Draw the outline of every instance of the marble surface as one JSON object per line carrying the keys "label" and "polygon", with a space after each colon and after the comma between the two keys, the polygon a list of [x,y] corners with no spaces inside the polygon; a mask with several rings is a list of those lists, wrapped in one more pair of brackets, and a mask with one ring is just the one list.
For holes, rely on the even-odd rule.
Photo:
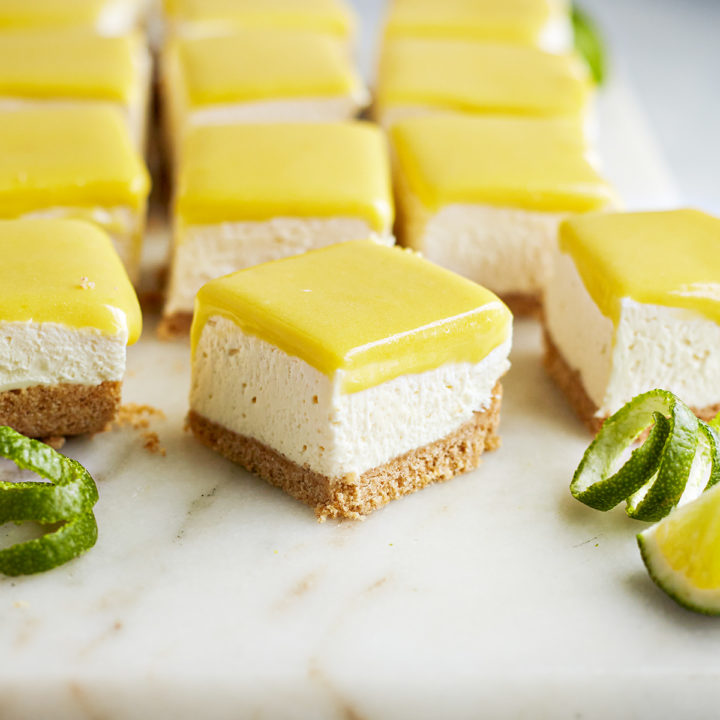
{"label": "marble surface", "polygon": [[[183,429],[189,373],[188,345],[157,342],[151,318],[142,341],[130,351],[125,400],[161,408],[166,417],[150,419],[167,456],[144,451],[142,432],[128,428],[68,443],[64,451],[83,462],[96,477],[102,497],[96,509],[101,539],[86,556],[44,575],[15,579],[0,577],[0,719],[34,718],[126,720],[137,718],[297,718],[360,719],[513,717],[526,718],[717,717],[720,623],[675,607],[648,579],[633,538],[641,526],[618,511],[601,515],[572,500],[567,485],[589,439],[541,370],[539,329],[533,321],[518,322],[503,411],[503,448],[487,457],[479,470],[392,504],[364,522],[316,523],[312,512],[195,443]],[[600,101],[601,148],[607,171],[630,207],[673,206],[678,192],[634,96],[618,77]],[[7,543],[18,530],[2,527],[0,542]]]}

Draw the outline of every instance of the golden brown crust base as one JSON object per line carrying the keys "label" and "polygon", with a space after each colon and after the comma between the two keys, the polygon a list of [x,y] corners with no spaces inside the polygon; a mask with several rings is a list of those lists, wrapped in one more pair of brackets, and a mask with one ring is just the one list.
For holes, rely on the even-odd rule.
{"label": "golden brown crust base", "polygon": [[189,312],[178,312],[171,315],[164,316],[159,323],[157,330],[158,337],[162,340],[174,340],[188,336],[192,325],[193,314]]}
{"label": "golden brown crust base", "polygon": [[552,340],[545,327],[543,333],[544,341],[544,349],[543,364],[548,374],[566,397],[578,417],[586,426],[592,434],[597,434],[606,417],[596,417],[598,407],[588,395],[578,372],[570,367]]}
{"label": "golden brown crust base", "polygon": [[[566,397],[579,418],[593,434],[597,433],[608,416],[595,417],[599,408],[588,395],[578,372],[570,367],[562,354],[552,340],[546,328],[544,328],[544,354],[543,363],[547,372]],[[720,411],[720,403],[699,408],[692,407],[691,409],[700,419],[708,421],[714,418]]]}
{"label": "golden brown crust base", "polygon": [[542,313],[541,293],[509,293],[500,296],[503,301],[509,308],[514,316],[524,316],[540,318]]}
{"label": "golden brown crust base", "polygon": [[97,385],[60,384],[53,386],[35,386],[23,389],[10,390],[0,393],[0,425],[8,425],[28,437],[57,439],[67,436],[100,432],[113,420],[120,405],[122,382],[107,382]]}
{"label": "golden brown crust base", "polygon": [[381,466],[371,469],[360,476],[350,475],[340,478],[331,478],[296,464],[255,439],[240,435],[206,419],[192,410],[188,416],[188,425],[198,439],[204,444],[315,509],[317,519],[342,518],[359,519],[395,499],[418,490],[434,482],[446,481],[459,474],[476,468],[484,451],[496,449],[501,443],[496,433],[499,422],[502,388],[499,382],[493,392],[493,402],[486,411],[475,413],[474,418],[456,431],[440,440],[407,453]]}

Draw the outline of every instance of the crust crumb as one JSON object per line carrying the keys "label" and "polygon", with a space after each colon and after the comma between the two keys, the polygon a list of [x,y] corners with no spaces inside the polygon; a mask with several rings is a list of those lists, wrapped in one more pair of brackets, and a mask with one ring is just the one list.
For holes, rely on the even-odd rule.
{"label": "crust crumb", "polygon": [[163,420],[167,417],[162,410],[153,406],[133,403],[129,403],[120,407],[116,418],[111,425],[115,428],[129,428],[136,431],[146,431],[139,434],[143,442],[143,449],[153,454],[157,454],[166,457],[166,450],[161,443],[157,433],[148,429],[152,420]]}
{"label": "crust crumb", "polygon": [[42,443],[43,442],[55,450],[59,450],[65,445],[66,439],[64,436],[51,436],[42,439]]}
{"label": "crust crumb", "polygon": [[162,457],[166,457],[166,449],[162,445],[156,432],[150,431],[141,434],[143,439],[144,439],[143,448],[153,454],[158,454]]}
{"label": "crust crumb", "polygon": [[162,410],[149,405],[129,403],[120,407],[116,418],[113,425],[117,427],[130,427],[135,430],[147,429],[149,427],[151,418],[163,420],[167,417]]}

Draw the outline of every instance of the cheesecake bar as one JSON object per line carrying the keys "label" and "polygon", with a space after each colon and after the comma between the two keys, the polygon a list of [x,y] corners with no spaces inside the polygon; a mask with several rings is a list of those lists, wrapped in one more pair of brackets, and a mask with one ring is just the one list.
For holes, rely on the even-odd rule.
{"label": "cheesecake bar", "polygon": [[132,137],[139,148],[144,148],[147,122],[150,76],[150,59],[146,44],[138,32],[122,36],[103,37],[87,29],[61,28],[8,31],[0,33],[0,111],[34,107],[42,108],[68,106],[106,105],[117,109],[125,121]]}
{"label": "cheesecake bar", "polygon": [[214,35],[226,33],[237,27],[245,28],[260,27],[321,32],[335,36],[349,46],[353,44],[356,25],[355,15],[350,5],[344,0],[238,0],[164,0],[166,21],[171,35]]}
{"label": "cheesecake bar", "polygon": [[367,92],[345,49],[335,37],[323,34],[270,28],[238,29],[222,36],[179,38],[169,41],[163,56],[163,82],[167,128],[173,145],[187,128],[200,125],[287,121],[327,121],[351,119],[367,104]]}
{"label": "cheesecake bar", "polygon": [[596,433],[603,421],[639,393],[658,388],[670,390],[704,419],[712,419],[720,409],[720,219],[692,210],[641,213],[593,214],[568,220],[561,227],[552,282],[548,286],[545,301],[546,368],[589,430]]}
{"label": "cheesecake bar", "polygon": [[314,508],[319,519],[338,517],[358,518],[403,495],[476,467],[483,452],[497,447],[501,390],[500,379],[507,370],[512,331],[512,314],[492,293],[409,252],[366,240],[345,243],[248,269],[208,283],[198,294],[192,333],[192,378],[189,425],[200,441]]}
{"label": "cheesecake bar", "polygon": [[81,27],[91,29],[99,34],[109,36],[125,34],[138,26],[143,18],[145,0],[0,0],[0,29],[42,27],[50,28],[69,27]]}
{"label": "cheesecake bar", "polygon": [[193,128],[186,137],[181,156],[174,208],[173,253],[162,334],[169,335],[188,333],[197,291],[208,281],[237,270],[339,242],[369,238],[393,245],[393,206],[385,138],[377,127],[363,122],[250,124]]}
{"label": "cheesecake bar", "polygon": [[459,273],[499,294],[516,313],[526,314],[537,310],[550,270],[559,222],[569,215],[607,208],[613,201],[612,192],[589,159],[582,123],[569,120],[446,114],[412,118],[395,124],[391,132],[396,163],[396,185],[401,243],[420,252],[430,260]]}
{"label": "cheesecake bar", "polygon": [[418,37],[481,41],[532,45],[550,52],[566,52],[572,48],[573,36],[567,0],[392,0],[387,14],[385,33],[386,38],[411,36]]}
{"label": "cheesecake bar", "polygon": [[386,40],[380,64],[374,113],[379,122],[388,127],[398,120],[443,111],[488,114],[548,117],[563,116],[583,121],[587,118],[591,89],[587,68],[576,56],[547,53],[531,46],[408,37]]}
{"label": "cheesecake bar", "polygon": [[117,111],[108,106],[21,109],[0,114],[0,218],[72,218],[92,221],[109,232],[133,282],[137,279],[149,184],[149,176],[137,149],[133,144],[125,123]]}
{"label": "cheesecake bar", "polygon": [[120,404],[121,387],[126,365],[126,346],[137,340],[141,330],[141,313],[133,288],[107,234],[89,223],[71,220],[0,220],[0,391],[0,425],[7,425],[30,437],[48,438],[99,432],[113,419]]}

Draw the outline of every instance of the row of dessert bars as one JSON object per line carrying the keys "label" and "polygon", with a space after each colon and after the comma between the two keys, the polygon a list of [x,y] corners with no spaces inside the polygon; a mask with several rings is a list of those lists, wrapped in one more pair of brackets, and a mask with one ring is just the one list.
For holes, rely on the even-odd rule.
{"label": "row of dessert bars", "polygon": [[79,0],[72,2],[3,0],[0,4],[0,218],[41,217],[68,217],[93,221],[109,233],[131,277],[137,280],[150,179],[142,157],[146,139],[151,63],[144,34],[140,32],[144,9],[140,0]]}
{"label": "row of dessert bars", "polygon": [[[483,451],[496,447],[500,401],[512,338],[512,316],[498,295],[522,311],[535,308],[544,297],[548,370],[591,428],[635,393],[662,384],[707,415],[720,400],[716,248],[720,222],[694,210],[655,214],[603,214],[617,202],[589,158],[591,88],[579,61],[568,54],[567,8],[552,0],[392,0],[388,12],[373,113],[379,124],[351,119],[368,101],[352,62],[352,14],[334,0],[206,0],[170,0],[166,3],[160,74],[165,143],[173,184],[173,246],[164,325],[165,333],[191,332],[193,365],[189,425],[201,441],[314,507],[319,517],[358,517],[401,495],[476,466]],[[144,111],[119,99],[141,96],[148,76],[138,35],[98,38],[92,27],[8,32],[8,39],[39,32],[56,38],[58,81],[27,79],[53,75],[39,39],[12,94],[21,107],[0,114],[0,205],[13,220],[0,222],[3,341],[0,345],[0,420],[36,437],[66,435],[97,430],[116,412],[127,344],[138,337],[141,319],[136,297],[108,234],[133,278],[137,273],[141,229],[149,183],[140,153],[143,133],[129,120]],[[79,48],[109,46],[122,39],[131,64],[72,54]],[[124,95],[106,88],[120,76],[133,91]],[[38,214],[92,220],[106,231],[69,219],[36,219]],[[403,244],[425,255],[393,247],[395,227]],[[392,165],[399,220],[394,224]]]}
{"label": "row of dessert bars", "polygon": [[141,331],[141,309],[128,275],[137,280],[150,180],[143,158],[147,138],[151,61],[143,29],[146,8],[144,0],[1,0],[0,5],[0,315],[2,326],[0,349],[0,422],[30,436],[46,438],[101,431],[115,415],[120,404],[127,345],[136,341]]}

